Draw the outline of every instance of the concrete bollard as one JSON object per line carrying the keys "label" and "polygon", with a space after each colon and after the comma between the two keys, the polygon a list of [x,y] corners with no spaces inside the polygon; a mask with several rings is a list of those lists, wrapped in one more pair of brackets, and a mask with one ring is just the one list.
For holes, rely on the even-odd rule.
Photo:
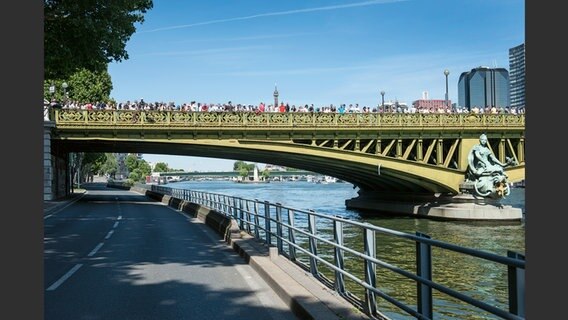
{"label": "concrete bollard", "polygon": [[269,256],[271,261],[274,261],[278,256],[278,248],[274,246],[270,246],[269,249]]}

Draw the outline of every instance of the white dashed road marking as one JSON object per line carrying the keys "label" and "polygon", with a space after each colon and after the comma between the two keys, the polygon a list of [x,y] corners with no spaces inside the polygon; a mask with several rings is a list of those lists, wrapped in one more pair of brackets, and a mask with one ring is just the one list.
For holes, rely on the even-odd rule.
{"label": "white dashed road marking", "polygon": [[65,281],[75,273],[82,265],[83,264],[77,264],[70,270],[58,280],[45,290],[50,291],[52,291],[56,289]]}
{"label": "white dashed road marking", "polygon": [[100,242],[102,243],[100,243],[87,255],[90,257],[94,255],[104,244],[105,243]]}
{"label": "white dashed road marking", "polygon": [[112,231],[109,231],[105,238],[105,240],[107,240],[111,237],[114,232],[114,230],[110,230]]}

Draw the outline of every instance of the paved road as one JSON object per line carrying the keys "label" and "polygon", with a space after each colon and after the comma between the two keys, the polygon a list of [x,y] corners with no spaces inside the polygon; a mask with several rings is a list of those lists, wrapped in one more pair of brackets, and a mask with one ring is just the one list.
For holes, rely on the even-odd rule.
{"label": "paved road", "polygon": [[273,319],[277,320],[296,319],[289,309],[250,266],[208,227],[166,206],[149,200],[142,195],[132,192],[106,188],[102,185],[87,187],[87,193],[71,205],[51,212],[44,219],[44,274],[45,298],[44,311],[45,319],[138,319]]}

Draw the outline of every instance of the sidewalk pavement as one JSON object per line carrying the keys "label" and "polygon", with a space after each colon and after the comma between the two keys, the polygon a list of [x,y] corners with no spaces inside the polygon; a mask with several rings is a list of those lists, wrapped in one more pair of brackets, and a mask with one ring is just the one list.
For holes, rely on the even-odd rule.
{"label": "sidewalk pavement", "polygon": [[43,208],[44,216],[51,214],[65,207],[78,200],[85,195],[87,191],[83,189],[77,189],[72,193],[62,198],[53,200],[44,200]]}

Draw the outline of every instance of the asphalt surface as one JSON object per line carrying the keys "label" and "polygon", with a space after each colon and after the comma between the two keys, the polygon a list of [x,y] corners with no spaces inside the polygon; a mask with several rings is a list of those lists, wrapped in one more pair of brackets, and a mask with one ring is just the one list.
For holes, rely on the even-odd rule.
{"label": "asphalt surface", "polygon": [[213,231],[194,219],[134,192],[107,188],[102,184],[85,185],[86,192],[74,194],[63,200],[44,202],[44,319],[265,319],[284,320],[298,318],[254,269]]}
{"label": "asphalt surface", "polygon": [[245,233],[227,243],[205,223],[163,203],[156,202],[138,192],[107,188],[105,183],[92,183],[63,199],[44,201],[44,319],[260,319],[277,320],[300,319],[332,320],[347,319],[370,319],[330,288],[323,285],[307,272]]}

